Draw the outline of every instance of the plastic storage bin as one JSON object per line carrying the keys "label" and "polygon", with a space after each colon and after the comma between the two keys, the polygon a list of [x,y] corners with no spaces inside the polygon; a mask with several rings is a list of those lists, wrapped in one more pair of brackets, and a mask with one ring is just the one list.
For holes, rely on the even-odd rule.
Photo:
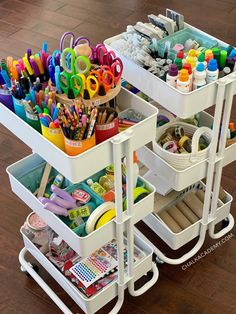
{"label": "plastic storage bin", "polygon": [[[40,154],[47,162],[55,167],[58,171],[72,182],[75,183],[79,182],[83,180],[109,165],[113,163],[112,147],[113,149],[112,138],[105,141],[83,153],[77,156],[69,156],[54,145],[31,127],[16,115],[0,103],[0,122],[31,148],[36,153]],[[155,107],[151,105],[139,97],[124,89],[123,88],[117,97],[117,104],[121,110],[132,108],[138,111],[146,117],[144,120],[129,128],[129,132],[133,131],[132,138],[132,143],[134,150],[136,150],[155,138],[156,118],[158,111]],[[125,155],[125,149],[123,146],[122,154]],[[119,134],[115,136],[120,136]]]}
{"label": "plastic storage bin", "polygon": [[[180,191],[185,188],[206,177],[208,164],[206,159],[191,166],[183,170],[179,170],[175,168],[159,156],[154,153],[150,144],[141,148],[137,151],[138,155],[138,159],[149,169],[153,171],[156,175],[158,181],[159,176],[165,181],[167,182],[170,187],[177,191]],[[234,161],[236,152],[236,143],[225,148],[225,154],[224,152],[223,167]],[[205,126],[211,128],[214,121],[214,118],[209,114],[203,111],[200,114],[199,122],[201,126]],[[150,181],[154,184],[154,182]]]}
{"label": "plastic storage bin", "polygon": [[[165,196],[160,203],[162,205],[158,207],[158,201],[155,207],[154,213],[151,214],[144,218],[144,222],[166,243],[174,250],[178,249],[198,236],[199,236],[201,221],[198,221],[179,233],[175,233],[171,231],[168,227],[161,219],[158,215],[158,213],[170,207],[183,198],[188,192],[193,191],[199,188],[205,190],[205,186],[202,182],[196,183],[181,192],[171,193],[172,198],[168,200],[168,203],[165,202]],[[229,216],[231,204],[233,199],[231,195],[226,192],[226,203],[222,203],[219,199],[221,206],[217,208],[215,222],[217,223]],[[212,222],[212,219],[207,222]]]}
{"label": "plastic storage bin", "polygon": [[[116,225],[114,219],[95,231],[84,237],[80,237],[72,230],[56,215],[46,209],[43,208],[43,204],[33,195],[28,186],[27,187],[21,183],[21,178],[23,174],[27,173],[32,169],[38,169],[37,167],[45,163],[45,162],[41,157],[36,154],[32,154],[8,167],[7,172],[9,175],[11,187],[14,193],[45,221],[59,236],[67,242],[69,246],[76,251],[79,255],[83,257],[87,256],[97,249],[101,247],[106,243],[114,238],[116,233]],[[140,177],[138,178],[144,182],[146,189],[150,191],[148,195],[134,205],[134,223],[136,223],[154,210],[154,198],[155,188],[144,179]]]}
{"label": "plastic storage bin", "polygon": [[[117,56],[119,56],[123,62],[124,68],[122,76],[127,81],[160,104],[161,105],[176,115],[182,118],[186,118],[199,112],[215,104],[216,98],[217,83],[214,82],[189,93],[182,93],[159,78],[124,56],[112,47],[112,43],[117,40],[122,38],[122,34],[121,34],[105,40],[104,42],[108,50],[114,50]],[[223,47],[227,47],[227,44],[211,36],[196,28],[185,23],[185,28],[198,32],[199,36],[201,35],[206,36],[213,41],[217,40],[218,44]]]}
{"label": "plastic storage bin", "polygon": [[[93,314],[117,296],[117,285],[116,281],[111,282],[110,284],[100,291],[94,296],[88,298],[79,291],[58,269],[50,262],[30,240],[21,232],[23,237],[25,247],[48,272],[68,294],[73,300],[85,313],[89,314]],[[146,256],[138,262],[134,264],[134,281],[138,280],[144,274],[151,270],[152,266],[152,256],[153,252],[151,248],[139,237],[135,235],[134,241],[137,246],[144,252]],[[131,278],[126,277],[126,282]]]}
{"label": "plastic storage bin", "polygon": [[184,44],[189,39],[191,39],[197,41],[200,45],[200,47],[204,47],[208,49],[218,46],[218,43],[216,39],[214,39],[206,34],[200,32],[193,29],[187,28],[183,29],[170,35],[162,39],[158,40],[157,45],[158,52],[160,56],[164,57],[165,48],[165,44],[166,42],[170,42],[170,46],[171,48],[167,56],[171,58],[176,58],[176,51],[172,49],[173,48],[175,44]]}

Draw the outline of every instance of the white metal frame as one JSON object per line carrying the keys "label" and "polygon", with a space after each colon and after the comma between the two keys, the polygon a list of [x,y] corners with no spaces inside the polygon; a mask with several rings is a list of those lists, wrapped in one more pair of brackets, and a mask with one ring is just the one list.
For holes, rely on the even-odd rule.
{"label": "white metal frame", "polygon": [[[232,229],[234,225],[234,220],[231,214],[229,216],[229,225],[218,233],[215,233],[215,223],[217,203],[222,173],[223,161],[226,138],[227,127],[229,122],[233,96],[236,92],[236,73],[233,73],[225,78],[220,79],[217,83],[216,103],[213,130],[213,139],[211,145],[208,161],[206,187],[203,214],[201,222],[200,235],[198,242],[190,251],[181,257],[176,259],[172,259],[167,257],[155,246],[135,227],[133,218],[134,214],[133,185],[133,155],[132,130],[128,130],[114,137],[112,141],[113,149],[113,161],[115,169],[116,216],[116,235],[118,250],[118,278],[117,282],[118,290],[118,300],[110,313],[114,314],[118,313],[124,301],[124,295],[125,285],[127,282],[129,293],[133,296],[138,296],[145,292],[155,284],[158,279],[159,273],[156,264],[152,264],[153,277],[144,286],[137,290],[134,289],[134,264],[133,260],[134,238],[134,232],[146,241],[153,249],[156,255],[163,261],[170,264],[176,265],[184,262],[198,252],[202,246],[205,240],[207,229],[209,226],[209,234],[212,238],[216,239],[222,236]],[[19,261],[24,270],[26,270],[64,313],[69,314],[73,313],[69,309],[35,271],[25,258],[26,248],[23,248],[19,255]],[[122,185],[121,160],[124,148],[127,161],[127,211],[123,215],[122,204]],[[128,261],[128,283],[125,279],[124,262],[124,253],[123,255],[124,244],[123,240],[124,234],[126,230],[127,239]],[[219,152],[217,154],[218,137],[221,118],[223,114],[223,122],[221,132]],[[193,98],[192,94],[190,95],[178,95],[180,104],[183,97],[186,104],[188,99]],[[165,89],[176,97],[176,92],[165,85]],[[211,208],[210,204],[213,182],[214,180],[214,184]],[[208,87],[209,90],[215,88],[213,85]],[[224,99],[226,99],[224,110],[223,105]],[[204,90],[198,92],[204,95]],[[183,115],[187,115],[187,110]]]}

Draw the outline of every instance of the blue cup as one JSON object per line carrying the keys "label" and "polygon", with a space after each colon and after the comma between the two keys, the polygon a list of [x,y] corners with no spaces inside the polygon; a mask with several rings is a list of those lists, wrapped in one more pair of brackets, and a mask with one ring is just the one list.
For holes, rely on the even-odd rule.
{"label": "blue cup", "polygon": [[18,99],[13,96],[12,96],[14,107],[15,112],[19,117],[25,121],[26,121],[26,115],[24,105],[22,100]]}

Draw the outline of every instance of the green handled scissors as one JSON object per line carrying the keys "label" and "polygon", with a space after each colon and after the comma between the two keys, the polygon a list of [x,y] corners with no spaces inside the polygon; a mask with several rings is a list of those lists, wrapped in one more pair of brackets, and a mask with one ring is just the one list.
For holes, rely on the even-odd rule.
{"label": "green handled scissors", "polygon": [[90,71],[91,65],[90,61],[87,57],[83,56],[79,56],[76,58],[75,52],[74,50],[70,48],[65,48],[67,49],[64,49],[61,55],[61,66],[62,66],[64,70],[59,76],[60,86],[63,91],[68,97],[69,99],[73,99],[79,95],[83,88],[83,82],[80,76],[76,75],[79,73],[82,74],[86,74]]}

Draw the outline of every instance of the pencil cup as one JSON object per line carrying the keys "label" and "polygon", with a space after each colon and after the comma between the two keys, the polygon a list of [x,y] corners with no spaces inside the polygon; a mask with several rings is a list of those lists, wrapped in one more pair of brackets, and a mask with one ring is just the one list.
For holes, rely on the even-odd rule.
{"label": "pencil cup", "polygon": [[65,150],[64,143],[64,138],[63,133],[61,129],[62,128],[54,128],[56,129],[49,128],[41,124],[42,133],[44,137],[45,137],[56,146],[62,150],[64,151]]}
{"label": "pencil cup", "polygon": [[[95,127],[96,143],[97,144],[98,144],[106,140],[119,133],[119,128],[118,115],[116,111],[114,109],[110,108],[106,108],[105,110],[107,111],[108,115],[108,117],[112,114],[114,113],[114,120],[113,118],[112,122],[103,124],[96,123]],[[100,110],[104,111],[104,108],[99,109],[98,107],[98,114]]]}
{"label": "pencil cup", "polygon": [[26,115],[24,105],[22,100],[18,99],[13,96],[12,96],[14,107],[15,112],[19,117],[25,121],[26,121]]}
{"label": "pencil cup", "polygon": [[96,145],[96,141],[95,134],[94,135],[87,139],[85,139],[81,141],[77,141],[69,139],[65,137],[64,138],[65,147],[65,151],[68,155],[72,156],[75,156],[80,154],[88,150]]}
{"label": "pencil cup", "polygon": [[15,112],[14,109],[13,101],[12,96],[11,94],[4,94],[0,93],[0,103],[2,103],[4,105],[10,110],[14,112]]}
{"label": "pencil cup", "polygon": [[33,114],[26,111],[26,122],[32,127],[36,130],[41,133],[41,126],[38,115],[37,114]]}

